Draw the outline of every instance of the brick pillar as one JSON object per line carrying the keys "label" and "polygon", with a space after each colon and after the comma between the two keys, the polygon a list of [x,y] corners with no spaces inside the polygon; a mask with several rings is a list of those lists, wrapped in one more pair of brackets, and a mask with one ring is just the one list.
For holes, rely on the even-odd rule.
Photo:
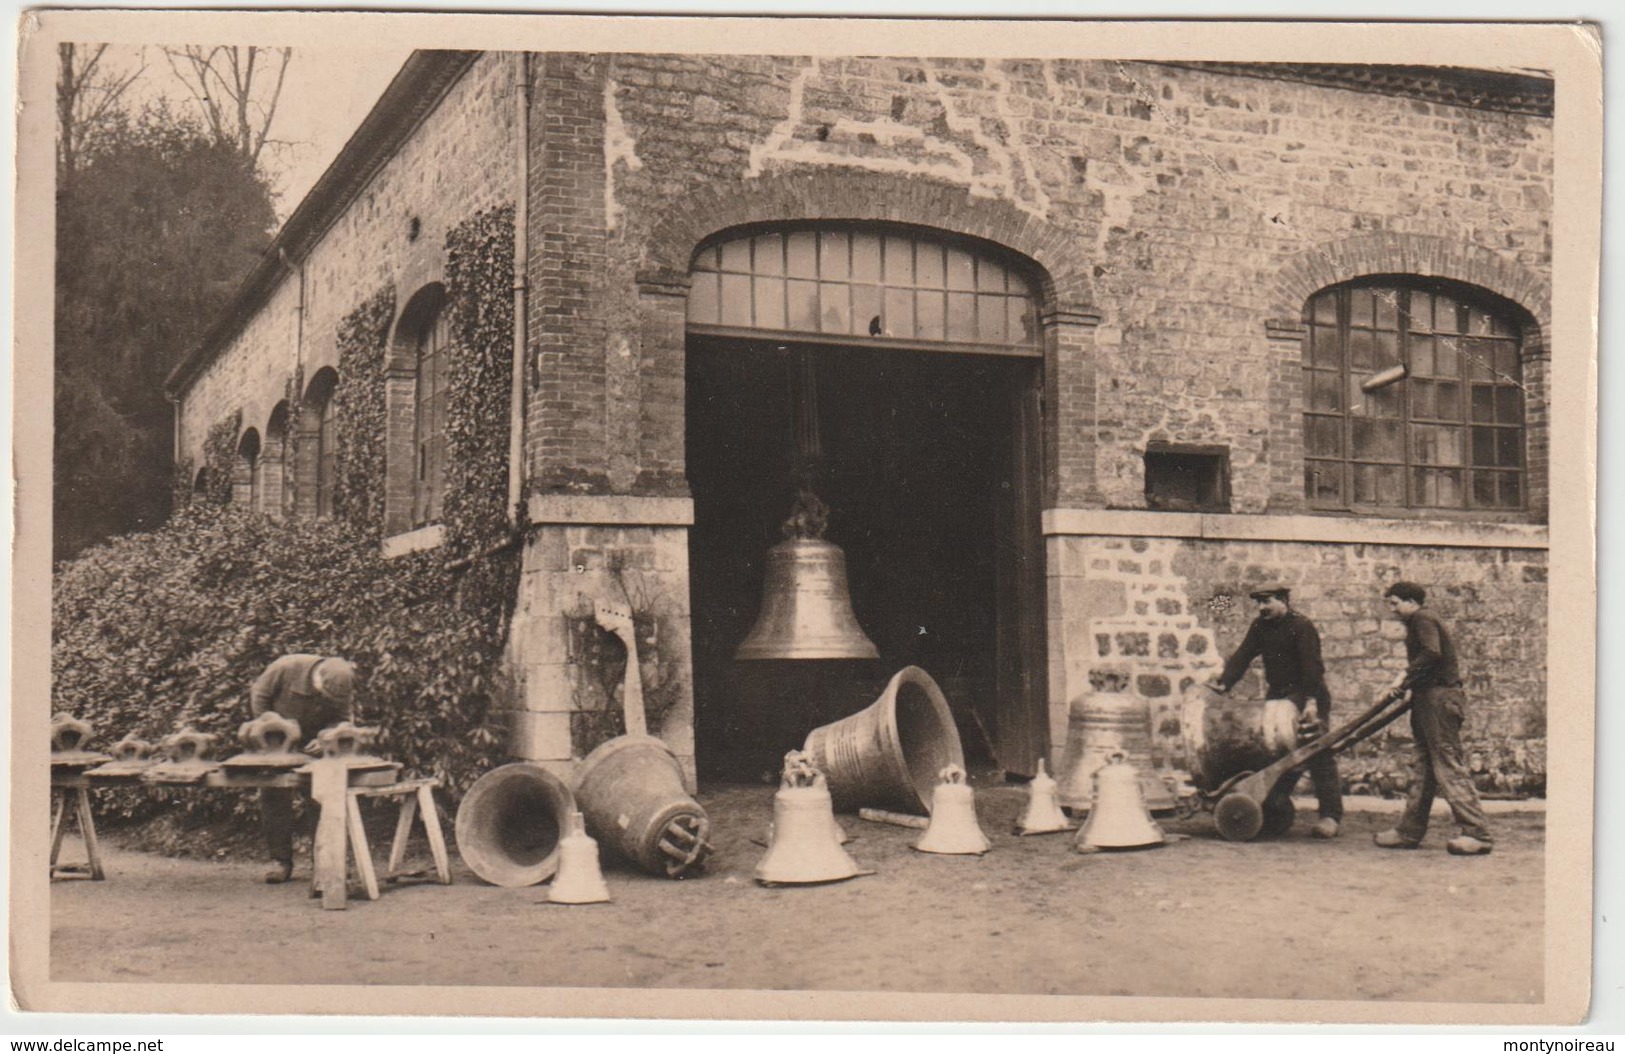
{"label": "brick pillar", "polygon": [[640,392],[638,470],[633,493],[663,497],[687,497],[685,437],[686,405],[686,299],[690,286],[687,274],[662,271],[638,274],[639,364],[642,380]]}
{"label": "brick pillar", "polygon": [[1268,511],[1278,513],[1296,513],[1305,510],[1303,417],[1305,406],[1303,383],[1303,344],[1307,331],[1299,320],[1270,320],[1265,324],[1269,350],[1268,430],[1265,452],[1268,471]]}
{"label": "brick pillar", "polygon": [[[601,312],[594,305],[606,268],[604,184],[604,57],[555,52],[538,57],[537,113],[532,118],[529,263],[530,289],[528,328],[534,356],[534,393],[528,405],[527,460],[533,490],[601,493],[609,491],[607,335]],[[623,368],[616,376],[623,389],[634,380]]]}
{"label": "brick pillar", "polygon": [[1091,310],[1076,308],[1058,308],[1041,315],[1045,352],[1045,484],[1043,500],[1046,507],[1085,506],[1102,504],[1096,478],[1097,412],[1095,337],[1101,318]]}

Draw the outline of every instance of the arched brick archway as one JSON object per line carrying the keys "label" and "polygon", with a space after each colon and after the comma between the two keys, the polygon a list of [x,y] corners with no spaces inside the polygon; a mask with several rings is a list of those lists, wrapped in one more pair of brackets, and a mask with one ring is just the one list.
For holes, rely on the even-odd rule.
{"label": "arched brick archway", "polygon": [[917,177],[847,170],[804,171],[698,188],[650,230],[638,276],[646,390],[675,394],[675,401],[644,418],[671,423],[664,428],[643,430],[636,492],[684,493],[682,380],[684,375],[685,306],[692,256],[701,243],[720,232],[755,225],[827,221],[903,224],[976,239],[997,245],[1030,261],[1037,280],[1045,347],[1044,380],[1045,395],[1043,501],[1045,507],[1096,505],[1094,329],[1100,322],[1086,246],[1076,235],[1002,200],[976,196],[963,186]]}

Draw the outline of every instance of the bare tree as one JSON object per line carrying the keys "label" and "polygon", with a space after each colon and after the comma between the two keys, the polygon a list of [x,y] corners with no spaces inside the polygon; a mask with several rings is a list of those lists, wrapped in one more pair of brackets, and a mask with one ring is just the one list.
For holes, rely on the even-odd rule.
{"label": "bare tree", "polygon": [[210,132],[222,141],[233,143],[241,156],[251,164],[257,164],[265,145],[277,142],[268,138],[291,55],[291,48],[275,48],[191,45],[180,48],[164,48],[165,55],[176,76],[187,88],[198,105]]}
{"label": "bare tree", "polygon": [[109,44],[79,45],[62,42],[59,46],[59,72],[57,84],[57,106],[58,128],[57,157],[60,171],[69,176],[76,170],[79,156],[87,140],[106,125],[118,111],[123,94],[146,69],[143,56],[129,72],[115,72],[103,63]]}

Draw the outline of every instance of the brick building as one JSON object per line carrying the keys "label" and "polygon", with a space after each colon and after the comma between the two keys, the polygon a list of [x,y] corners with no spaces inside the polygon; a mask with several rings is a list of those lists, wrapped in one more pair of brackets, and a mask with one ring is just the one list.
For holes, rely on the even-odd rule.
{"label": "brick building", "polygon": [[[510,638],[514,754],[564,766],[595,744],[593,715],[614,703],[589,615],[593,597],[624,597],[637,614],[656,733],[703,770],[725,770],[731,753],[773,750],[743,697],[758,689],[731,655],[757,615],[764,555],[789,507],[800,395],[814,389],[830,538],[846,550],[855,611],[882,658],[851,672],[854,710],[900,665],[919,663],[944,684],[967,734],[1013,773],[1060,759],[1074,700],[1095,689],[1129,690],[1147,703],[1160,764],[1179,765],[1179,693],[1215,669],[1249,623],[1248,585],[1279,577],[1320,628],[1338,713],[1366,705],[1403,661],[1402,634],[1378,599],[1386,582],[1416,578],[1458,632],[1474,708],[1465,733],[1486,790],[1537,791],[1544,781],[1552,81],[1532,73],[1368,66],[420,51],[407,64],[247,282],[229,314],[170,379],[178,405],[177,460],[198,467],[228,421],[235,498],[279,516],[330,516],[344,406],[340,335],[364,302],[386,304],[380,541],[389,554],[440,545],[444,415],[448,242],[472,216],[512,208],[517,281],[500,304],[515,317],[513,499],[523,510],[523,572]],[[1404,363],[1407,377],[1366,393],[1361,383]]]}

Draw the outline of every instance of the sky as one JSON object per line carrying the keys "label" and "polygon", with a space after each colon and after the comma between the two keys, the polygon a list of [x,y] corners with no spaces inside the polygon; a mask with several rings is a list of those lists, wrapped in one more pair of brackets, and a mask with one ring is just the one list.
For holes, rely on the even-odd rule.
{"label": "sky", "polygon": [[[400,48],[370,50],[347,47],[340,49],[296,48],[290,60],[270,132],[270,139],[284,144],[268,149],[262,160],[278,194],[276,204],[278,222],[285,220],[339,152],[411,52]],[[125,71],[146,67],[126,97],[134,105],[165,96],[184,112],[197,112],[195,103],[159,48],[113,45],[104,60]]]}

